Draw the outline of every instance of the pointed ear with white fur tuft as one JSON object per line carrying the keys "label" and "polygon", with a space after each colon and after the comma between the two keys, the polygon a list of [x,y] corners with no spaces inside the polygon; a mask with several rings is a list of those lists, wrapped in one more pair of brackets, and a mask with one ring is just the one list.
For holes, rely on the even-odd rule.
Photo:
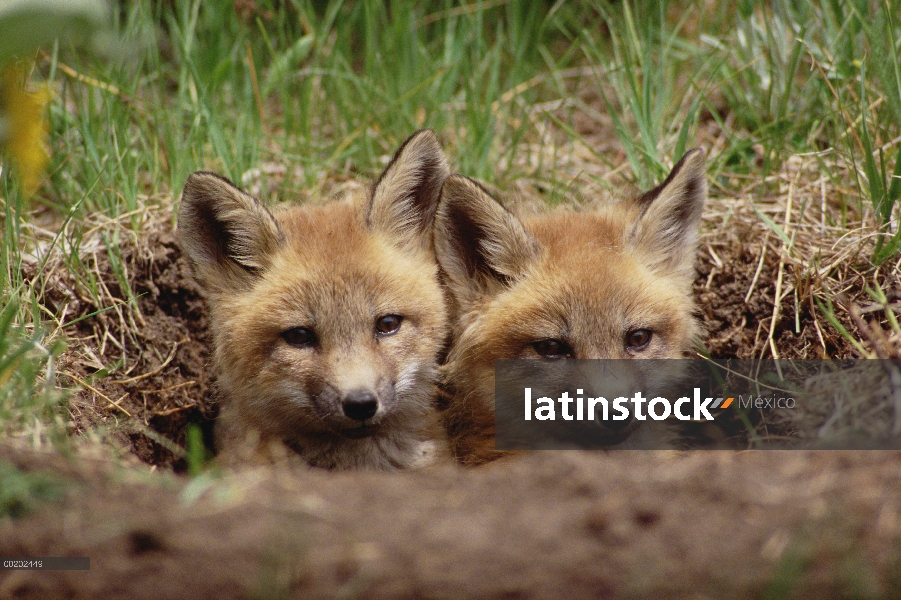
{"label": "pointed ear with white fur tuft", "polygon": [[492,293],[518,279],[538,253],[538,246],[519,220],[475,181],[461,175],[452,175],[445,181],[435,223],[435,245],[438,262],[446,276],[447,283],[453,296],[465,306],[483,295]]}
{"label": "pointed ear with white fur tuft", "polygon": [[179,234],[183,248],[193,264],[197,278],[207,288],[231,287],[244,285],[269,267],[271,257],[283,241],[283,235],[274,217],[264,205],[235,186],[228,180],[212,173],[200,171],[191,175],[185,185],[180,205],[178,218]]}
{"label": "pointed ear with white fur tuft", "polygon": [[402,249],[432,249],[432,227],[440,196],[442,185],[449,174],[448,162],[434,132],[430,130],[422,130],[413,134],[401,147],[373,187],[368,207],[366,222],[373,231],[380,231],[386,234]]}
{"label": "pointed ear with white fur tuft", "polygon": [[636,201],[641,211],[639,218],[632,229],[629,241],[631,246],[646,255],[652,268],[670,271],[681,271],[689,274],[694,264],[699,226],[706,197],[705,172],[705,152],[699,148],[686,153],[676,165],[663,183],[639,197]]}

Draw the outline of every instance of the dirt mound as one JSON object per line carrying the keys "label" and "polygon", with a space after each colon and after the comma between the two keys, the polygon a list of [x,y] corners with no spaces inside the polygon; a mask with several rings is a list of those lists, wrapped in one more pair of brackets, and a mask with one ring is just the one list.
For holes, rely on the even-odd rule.
{"label": "dirt mound", "polygon": [[[862,358],[851,341],[826,322],[816,304],[818,300],[825,306],[826,289],[810,285],[809,274],[798,268],[779,276],[779,249],[765,244],[766,235],[761,224],[756,228],[751,225],[746,229],[718,230],[705,236],[705,243],[698,256],[698,276],[694,288],[705,332],[704,345],[711,358],[772,358],[774,354],[780,358]],[[868,282],[859,275],[853,283],[845,288],[843,305],[835,306],[836,317],[848,331],[862,336],[847,307],[874,305],[864,290]],[[889,271],[879,281],[891,300],[901,296],[901,285],[897,275]],[[777,283],[781,283],[780,296],[788,292],[788,298],[779,303],[780,307],[773,320]],[[842,265],[852,271],[853,265]],[[872,266],[867,271],[872,276]]]}
{"label": "dirt mound", "polygon": [[[62,383],[76,390],[67,402],[75,434],[99,434],[149,464],[182,469],[187,426],[195,423],[210,441],[212,424],[217,411],[209,369],[207,319],[202,293],[191,277],[190,266],[182,255],[169,218],[171,207],[153,206],[144,211],[144,222],[135,231],[130,223],[111,221],[96,226],[92,240],[82,240],[78,249],[81,271],[66,268],[65,245],[52,249],[42,271],[45,284],[39,300],[52,314],[63,314],[69,324],[59,331],[67,338],[67,349],[58,363]],[[37,261],[24,265],[25,281],[36,281]],[[110,239],[117,239],[115,250],[110,250]]]}
{"label": "dirt mound", "polygon": [[[672,452],[543,452],[473,470],[447,469],[399,473],[353,473],[254,471],[218,479],[142,482],[134,471],[54,465],[70,494],[21,520],[0,523],[0,556],[87,556],[92,560],[90,572],[0,571],[0,596],[20,598],[181,598],[186,597],[265,598],[633,598],[666,597],[893,598],[901,589],[900,453],[894,452],[771,452],[756,453],[706,452],[683,454]],[[7,454],[7,458],[30,474],[49,465],[45,457]]]}

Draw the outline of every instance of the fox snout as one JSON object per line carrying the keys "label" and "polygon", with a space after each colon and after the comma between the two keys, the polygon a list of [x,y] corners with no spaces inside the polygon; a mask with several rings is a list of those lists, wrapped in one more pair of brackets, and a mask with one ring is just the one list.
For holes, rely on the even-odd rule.
{"label": "fox snout", "polygon": [[341,407],[345,416],[356,421],[365,421],[373,417],[377,412],[379,408],[379,402],[377,397],[370,389],[356,389],[345,394],[341,401]]}
{"label": "fox snout", "polygon": [[396,392],[390,380],[382,376],[371,382],[355,382],[351,385],[344,385],[334,380],[326,384],[324,389],[318,394],[310,394],[315,398],[314,402],[319,405],[319,409],[330,426],[341,432],[362,427],[368,429],[379,426],[385,418],[390,418],[396,410]]}
{"label": "fox snout", "polygon": [[372,425],[394,409],[396,394],[391,378],[383,369],[381,357],[376,353],[364,352],[358,347],[351,352],[346,350],[331,358],[327,372],[326,389],[320,400],[338,421],[336,424],[342,429],[348,426],[355,427],[360,424]]}

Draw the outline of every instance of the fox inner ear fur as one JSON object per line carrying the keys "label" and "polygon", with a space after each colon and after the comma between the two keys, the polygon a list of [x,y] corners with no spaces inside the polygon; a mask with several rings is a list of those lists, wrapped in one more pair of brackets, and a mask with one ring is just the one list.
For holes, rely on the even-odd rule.
{"label": "fox inner ear fur", "polygon": [[464,303],[474,301],[480,294],[489,293],[518,279],[538,252],[538,246],[519,220],[476,182],[462,175],[452,175],[445,181],[435,223],[435,245],[438,262],[447,277],[448,284],[455,297]]}
{"label": "fox inner ear fur", "polygon": [[434,132],[430,130],[422,130],[413,134],[401,147],[373,187],[366,217],[367,224],[374,231],[380,231],[388,235],[401,249],[432,249],[432,227],[441,193],[441,187],[449,173],[448,163]]}
{"label": "fox inner ear fur", "polygon": [[207,287],[215,281],[235,281],[260,272],[268,268],[271,255],[283,241],[283,235],[273,216],[264,205],[223,178],[211,173],[201,171],[190,175],[184,189],[178,215],[181,244],[194,266],[198,279]]}
{"label": "fox inner ear fur", "polygon": [[669,271],[683,271],[687,276],[691,276],[691,270],[694,264],[698,230],[706,196],[704,160],[705,156],[703,149],[694,149],[684,155],[663,183],[639,197],[636,201],[641,212],[630,236],[631,245],[646,255],[652,268],[660,268]]}

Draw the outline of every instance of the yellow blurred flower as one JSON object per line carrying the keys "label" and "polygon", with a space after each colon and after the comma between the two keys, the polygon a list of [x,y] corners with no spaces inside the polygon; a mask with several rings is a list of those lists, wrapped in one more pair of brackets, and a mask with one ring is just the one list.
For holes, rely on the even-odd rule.
{"label": "yellow blurred flower", "polygon": [[0,73],[0,150],[15,162],[25,191],[29,194],[36,190],[49,158],[45,145],[45,140],[48,133],[48,124],[44,117],[45,107],[50,99],[50,91],[46,88],[31,93],[24,88],[25,75],[23,69],[18,65],[4,67]]}

